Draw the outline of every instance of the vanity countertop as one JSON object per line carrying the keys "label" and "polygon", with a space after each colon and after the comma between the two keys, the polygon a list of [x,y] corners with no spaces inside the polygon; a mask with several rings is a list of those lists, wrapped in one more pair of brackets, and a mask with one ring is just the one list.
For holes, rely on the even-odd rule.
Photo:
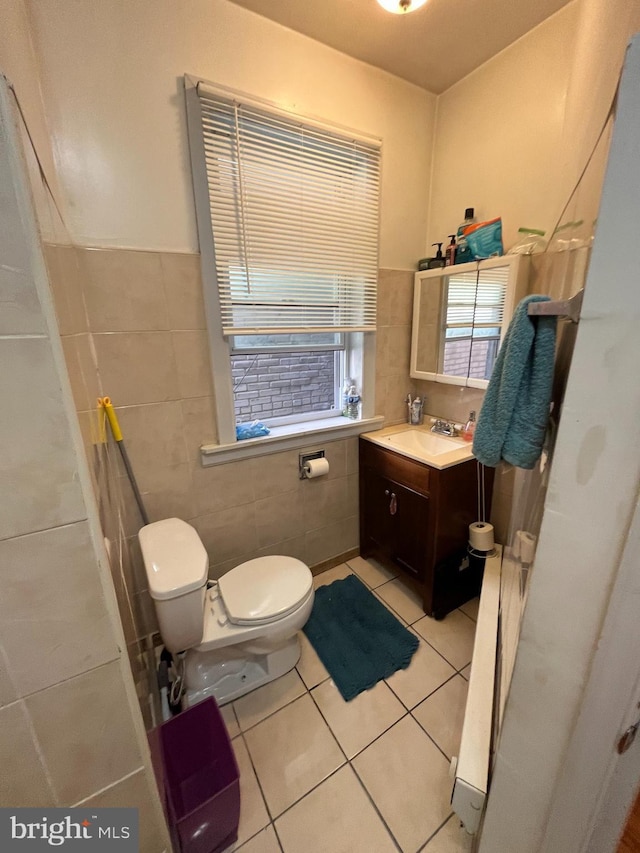
{"label": "vanity countertop", "polygon": [[471,442],[466,442],[461,436],[451,437],[432,432],[428,424],[432,420],[426,415],[427,424],[420,426],[405,424],[395,424],[376,431],[362,434],[361,438],[423,463],[440,470],[465,462],[473,458]]}

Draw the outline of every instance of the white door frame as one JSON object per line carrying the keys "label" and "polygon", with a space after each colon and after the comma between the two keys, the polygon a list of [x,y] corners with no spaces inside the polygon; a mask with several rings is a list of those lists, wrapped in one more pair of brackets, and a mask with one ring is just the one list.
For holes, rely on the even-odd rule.
{"label": "white door frame", "polygon": [[[607,830],[599,811],[617,800],[617,815],[625,815],[640,747],[636,743],[622,759],[616,758],[615,742],[634,714],[640,666],[640,614],[636,564],[640,542],[636,514],[640,469],[640,268],[638,225],[640,221],[640,38],[636,37],[628,50],[582,313],[564,402],[537,551],[487,807],[479,853],[516,850],[520,853],[576,853],[616,849],[611,840],[621,828],[621,821]],[[608,846],[589,847],[589,838],[598,834]]]}

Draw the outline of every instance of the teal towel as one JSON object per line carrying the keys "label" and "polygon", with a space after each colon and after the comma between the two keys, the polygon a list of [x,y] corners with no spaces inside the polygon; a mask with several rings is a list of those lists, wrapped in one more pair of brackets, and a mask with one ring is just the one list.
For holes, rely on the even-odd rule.
{"label": "teal towel", "polygon": [[518,304],[496,360],[474,435],[473,448],[474,455],[484,465],[496,467],[501,459],[515,466],[527,469],[533,468],[541,454],[548,422],[553,380],[556,331],[556,317],[550,316],[528,317],[527,310],[528,303],[549,300],[548,296],[534,294],[526,297]]}

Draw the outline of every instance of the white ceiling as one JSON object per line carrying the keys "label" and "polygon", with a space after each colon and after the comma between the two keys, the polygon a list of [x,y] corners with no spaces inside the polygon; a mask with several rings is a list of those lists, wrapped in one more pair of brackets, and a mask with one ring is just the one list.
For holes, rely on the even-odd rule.
{"label": "white ceiling", "polygon": [[394,15],[383,10],[375,0],[231,0],[236,4],[409,81],[437,94],[445,90],[571,1],[569,0],[429,0],[424,7],[406,15]]}

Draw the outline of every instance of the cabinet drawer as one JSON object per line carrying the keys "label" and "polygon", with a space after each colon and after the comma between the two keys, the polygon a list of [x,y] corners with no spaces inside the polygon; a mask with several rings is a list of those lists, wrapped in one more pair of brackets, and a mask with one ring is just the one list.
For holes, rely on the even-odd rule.
{"label": "cabinet drawer", "polygon": [[360,465],[375,468],[379,474],[405,486],[423,495],[429,495],[430,471],[429,467],[392,451],[379,447],[365,439],[360,439]]}

